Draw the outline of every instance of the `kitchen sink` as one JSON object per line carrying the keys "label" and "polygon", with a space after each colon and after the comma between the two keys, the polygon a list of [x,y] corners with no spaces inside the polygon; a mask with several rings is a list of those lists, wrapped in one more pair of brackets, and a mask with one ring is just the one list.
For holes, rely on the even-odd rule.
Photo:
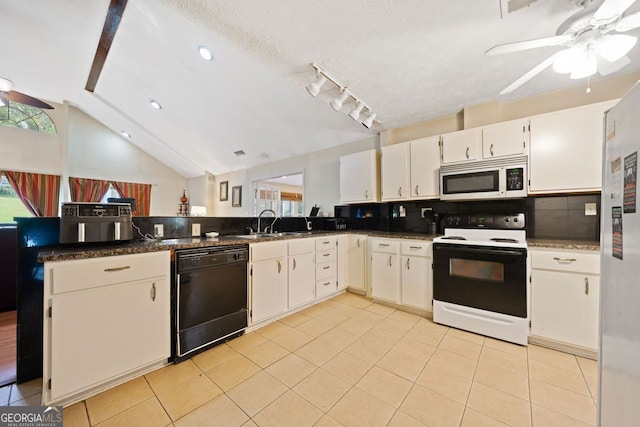
{"label": "kitchen sink", "polygon": [[245,235],[227,236],[232,237],[243,239],[247,239],[252,240],[265,237],[280,237],[295,236],[299,236],[311,234],[311,232],[279,232],[275,233],[256,233]]}

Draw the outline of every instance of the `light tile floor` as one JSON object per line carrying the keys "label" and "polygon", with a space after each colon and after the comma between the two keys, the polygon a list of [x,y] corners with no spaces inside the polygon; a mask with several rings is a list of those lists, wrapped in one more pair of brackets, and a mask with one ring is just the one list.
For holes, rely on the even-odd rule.
{"label": "light tile floor", "polygon": [[[170,365],[64,409],[65,427],[84,426],[320,426],[578,426],[595,425],[596,409],[597,362],[532,345],[523,347],[435,324],[430,320],[374,303],[360,296],[345,293],[212,349],[178,365]],[[38,381],[0,389],[0,404],[33,404],[40,400]]]}

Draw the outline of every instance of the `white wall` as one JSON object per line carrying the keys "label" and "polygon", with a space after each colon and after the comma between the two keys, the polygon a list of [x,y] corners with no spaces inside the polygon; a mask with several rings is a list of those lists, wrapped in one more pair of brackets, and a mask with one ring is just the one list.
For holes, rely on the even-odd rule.
{"label": "white wall", "polygon": [[[207,213],[211,216],[254,216],[253,205],[252,185],[254,181],[302,172],[304,173],[304,194],[305,212],[309,212],[312,205],[317,204],[321,210],[332,216],[334,205],[339,205],[339,158],[344,155],[376,148],[379,148],[379,136],[373,136],[366,139],[320,151],[273,162],[248,169],[215,176],[215,182],[205,196],[209,204],[213,206],[213,210]],[[242,185],[242,207],[231,207],[232,187]],[[228,201],[219,202],[219,182],[228,181],[229,194]],[[189,179],[189,189],[194,182],[193,188],[202,188],[196,184],[201,178]]]}
{"label": "white wall", "polygon": [[179,199],[186,188],[186,178],[178,174],[83,112],[72,106],[55,104],[56,109],[48,111],[58,130],[57,136],[30,131],[0,126],[0,169],[62,175],[62,191],[61,202],[69,201],[68,176],[152,184],[151,199],[151,216],[175,216],[178,210]]}

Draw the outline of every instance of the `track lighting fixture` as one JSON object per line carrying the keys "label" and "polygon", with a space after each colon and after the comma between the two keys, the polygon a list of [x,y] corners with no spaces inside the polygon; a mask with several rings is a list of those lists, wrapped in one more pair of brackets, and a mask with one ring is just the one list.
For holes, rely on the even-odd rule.
{"label": "track lighting fixture", "polygon": [[371,111],[372,110],[350,92],[347,87],[340,84],[334,79],[329,76],[315,64],[310,64],[316,73],[317,79],[305,87],[307,90],[313,97],[317,97],[323,85],[328,81],[334,85],[339,91],[339,95],[331,100],[330,103],[331,107],[337,111],[341,110],[345,102],[350,98],[353,100],[354,106],[348,113],[349,117],[360,122],[362,109],[366,109],[369,113],[366,119],[362,122],[365,127],[370,128],[372,127],[374,122],[381,123],[376,118],[377,115]]}
{"label": "track lighting fixture", "polygon": [[347,89],[342,87],[339,97],[333,99],[330,103],[331,106],[334,110],[339,111],[342,107],[345,100],[349,97],[349,93]]}

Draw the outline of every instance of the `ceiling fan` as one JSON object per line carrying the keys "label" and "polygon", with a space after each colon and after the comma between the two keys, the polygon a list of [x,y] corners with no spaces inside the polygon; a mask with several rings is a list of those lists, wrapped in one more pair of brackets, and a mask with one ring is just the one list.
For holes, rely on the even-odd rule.
{"label": "ceiling fan", "polygon": [[7,106],[9,101],[15,102],[39,108],[44,109],[53,109],[54,107],[45,102],[20,92],[13,90],[13,82],[8,79],[0,77],[0,106]]}
{"label": "ceiling fan", "polygon": [[510,93],[537,75],[551,65],[557,73],[570,73],[570,78],[575,79],[591,76],[597,72],[604,76],[616,72],[631,62],[626,55],[633,47],[637,40],[634,36],[618,34],[640,27],[640,12],[625,15],[625,11],[637,0],[586,0],[585,7],[564,21],[558,28],[555,36],[498,45],[487,50],[484,54],[491,55],[502,54],[548,46],[562,46],[566,48],[555,53],[501,91],[500,94]]}

